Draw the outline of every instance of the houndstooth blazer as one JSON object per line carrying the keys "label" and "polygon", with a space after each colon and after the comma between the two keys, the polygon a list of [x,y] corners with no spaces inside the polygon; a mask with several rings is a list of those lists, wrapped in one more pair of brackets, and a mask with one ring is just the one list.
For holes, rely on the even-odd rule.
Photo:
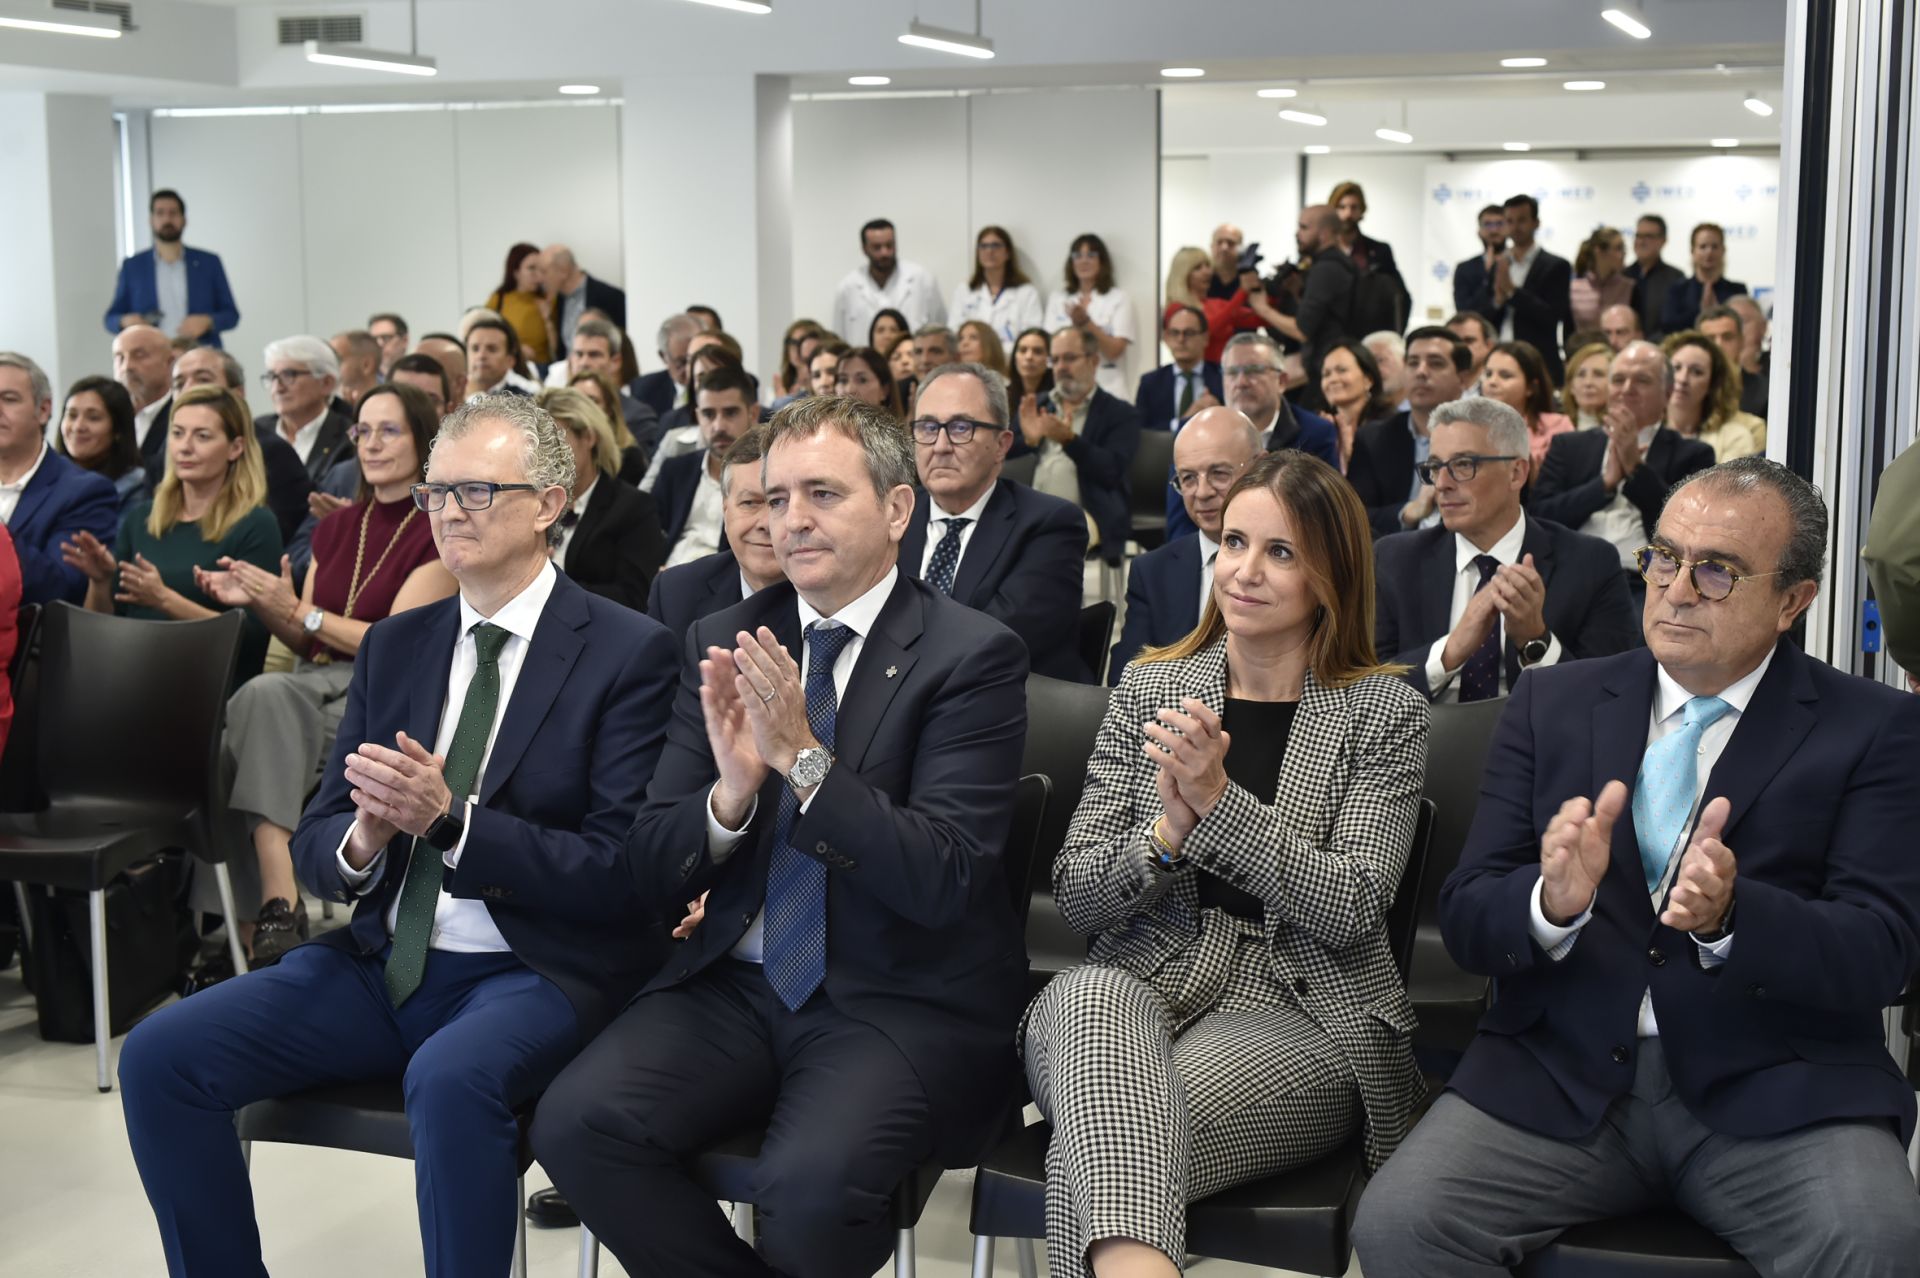
{"label": "houndstooth blazer", "polygon": [[1376,1168],[1403,1138],[1423,1087],[1410,1050],[1415,1015],[1391,952],[1385,921],[1407,860],[1421,794],[1429,720],[1427,700],[1397,677],[1370,676],[1340,690],[1307,679],[1272,806],[1233,784],[1182,845],[1193,870],[1169,873],[1155,866],[1147,831],[1163,811],[1152,764],[1142,755],[1142,724],[1190,695],[1221,714],[1226,694],[1226,639],[1186,660],[1131,664],[1114,692],[1089,764],[1081,800],[1054,868],[1055,899],[1068,924],[1092,939],[1091,960],[1124,969],[1151,984],[1171,958],[1200,939],[1197,870],[1217,874],[1262,900],[1274,974],[1335,1042],[1354,1071],[1366,1115],[1366,1162]]}

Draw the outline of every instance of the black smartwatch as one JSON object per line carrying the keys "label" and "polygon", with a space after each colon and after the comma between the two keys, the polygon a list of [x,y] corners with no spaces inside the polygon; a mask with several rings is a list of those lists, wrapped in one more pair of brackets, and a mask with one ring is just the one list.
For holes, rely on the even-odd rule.
{"label": "black smartwatch", "polygon": [[1523,667],[1530,667],[1539,663],[1546,656],[1549,649],[1549,640],[1544,635],[1523,645],[1519,651],[1520,662]]}
{"label": "black smartwatch", "polygon": [[434,848],[443,853],[452,851],[459,843],[464,831],[464,805],[460,805],[453,810],[438,817],[426,830],[423,838]]}

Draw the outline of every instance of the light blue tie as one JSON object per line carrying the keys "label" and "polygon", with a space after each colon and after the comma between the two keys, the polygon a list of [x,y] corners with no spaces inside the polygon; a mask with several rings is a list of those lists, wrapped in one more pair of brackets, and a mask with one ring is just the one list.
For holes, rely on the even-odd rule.
{"label": "light blue tie", "polygon": [[1632,811],[1648,893],[1655,891],[1664,876],[1670,856],[1693,809],[1698,780],[1696,763],[1703,732],[1733,707],[1717,697],[1693,697],[1683,707],[1684,724],[1651,746],[1643,757],[1632,800]]}

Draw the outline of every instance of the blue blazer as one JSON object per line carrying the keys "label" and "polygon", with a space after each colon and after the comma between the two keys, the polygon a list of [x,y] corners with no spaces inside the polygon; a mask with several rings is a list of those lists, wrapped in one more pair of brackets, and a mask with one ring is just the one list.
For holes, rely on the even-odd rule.
{"label": "blue blazer", "polygon": [[[1563,648],[1562,661],[1614,655],[1641,643],[1640,625],[1614,547],[1602,539],[1572,531],[1548,520],[1529,516],[1521,545],[1522,554],[1531,554],[1546,588],[1542,617]],[[1449,634],[1456,561],[1454,534],[1442,526],[1391,534],[1375,543],[1375,646],[1383,661],[1409,666],[1404,678],[1431,698],[1425,667],[1431,644]],[[1507,638],[1503,655],[1507,687],[1515,687],[1520,675],[1518,648]]]}
{"label": "blue blazer", "polygon": [[[220,348],[219,334],[237,327],[240,316],[219,256],[209,251],[187,247],[183,250],[187,271],[188,313],[209,315],[213,328],[200,339],[201,344]],[[114,295],[102,321],[110,335],[121,332],[120,319],[127,314],[146,314],[159,310],[154,249],[146,249],[125,258],[119,272]]]}
{"label": "blue blazer", "polygon": [[[1577,531],[1612,499],[1601,481],[1608,441],[1607,432],[1600,430],[1575,431],[1555,435],[1533,481],[1528,503],[1529,512]],[[1651,537],[1670,488],[1682,479],[1716,464],[1712,446],[1664,427],[1651,440],[1641,465],[1618,488],[1640,512],[1644,529]]]}
{"label": "blue blazer", "polygon": [[1531,343],[1542,355],[1554,384],[1559,384],[1563,374],[1562,331],[1571,327],[1570,287],[1573,273],[1569,262],[1541,246],[1526,279],[1503,306],[1494,302],[1494,282],[1482,258],[1470,259],[1456,267],[1454,287],[1457,310],[1473,310],[1486,317],[1497,333],[1511,311],[1516,339]]}
{"label": "blue blazer", "polygon": [[1693,939],[1660,924],[1645,889],[1630,806],[1614,826],[1612,855],[1589,922],[1560,962],[1549,960],[1528,932],[1529,897],[1539,876],[1540,838],[1559,805],[1618,779],[1633,784],[1644,752],[1656,684],[1654,657],[1648,649],[1523,675],[1497,727],[1463,860],[1441,890],[1441,926],[1447,950],[1465,970],[1497,979],[1497,998],[1449,1084],[1481,1110],[1549,1137],[1577,1140],[1596,1129],[1609,1103],[1633,1086],[1638,1008],[1649,986],[1673,1087],[1689,1111],[1712,1130],[1738,1137],[1766,1137],[1841,1118],[1897,1124],[1903,1145],[1914,1132],[1915,1093],[1884,1047],[1883,1012],[1920,965],[1920,858],[1913,854],[1920,802],[1911,767],[1920,754],[1920,699],[1814,662],[1783,638],[1706,784],[1705,801],[1725,796],[1732,805],[1724,840],[1738,860],[1731,954],[1724,966],[1703,969]]}
{"label": "blue blazer", "polygon": [[635,398],[651,407],[660,418],[665,419],[673,410],[678,388],[665,368],[641,375],[628,384],[629,393]]}
{"label": "blue blazer", "polygon": [[[1674,281],[1665,291],[1659,322],[1660,332],[1673,333],[1696,328],[1703,305],[1704,284],[1696,277],[1690,275]],[[1745,284],[1724,278],[1714,288],[1716,304],[1722,304],[1733,296],[1746,295],[1749,290]]]}
{"label": "blue blazer", "polygon": [[[1100,530],[1100,554],[1108,563],[1119,563],[1131,531],[1130,468],[1139,443],[1139,416],[1131,404],[1096,387],[1088,403],[1087,413],[1079,434],[1063,449],[1076,466],[1082,507]],[[1034,451],[1018,436],[1008,456],[1020,456]]]}
{"label": "blue blazer", "polygon": [[[1176,386],[1177,382],[1174,365],[1167,364],[1149,371],[1139,379],[1135,403],[1143,429],[1173,429],[1172,422],[1177,410]],[[1213,361],[1204,361],[1200,369],[1202,384],[1218,400],[1224,403],[1225,396],[1220,365]]]}
{"label": "blue blazer", "polygon": [[63,562],[59,547],[81,530],[91,533],[110,549],[115,545],[120,523],[120,495],[114,484],[103,476],[86,470],[47,446],[38,469],[24,489],[7,524],[20,565],[23,604],[65,601],[78,605],[84,601],[88,583],[85,575]]}
{"label": "blue blazer", "polygon": [[[677,542],[686,526],[708,456],[708,449],[701,448],[695,451],[668,458],[662,464],[651,491],[669,552]],[[726,547],[724,526],[719,539],[721,549]]]}
{"label": "blue blazer", "polygon": [[1340,469],[1337,428],[1330,419],[1300,408],[1283,399],[1279,415],[1262,442],[1267,452],[1291,448],[1314,455],[1335,468]]}
{"label": "blue blazer", "polygon": [[[676,673],[675,643],[662,626],[630,610],[589,593],[560,573],[533,637],[496,735],[458,869],[448,869],[445,886],[457,898],[482,901],[516,957],[564,991],[580,1022],[582,1041],[590,1039],[665,958],[670,923],[648,911],[675,903],[641,901],[625,868],[620,847],[660,756]],[[346,709],[321,786],[293,835],[292,852],[301,880],[326,900],[352,901],[337,869],[336,852],[356,816],[343,771],[345,755],[367,741],[390,745],[401,729],[423,743],[436,740],[460,618],[457,596],[386,618],[370,628],[355,660]],[[370,955],[389,942],[384,918],[403,881],[411,839],[403,833],[390,844],[348,927],[323,933],[315,940]]]}
{"label": "blue blazer", "polygon": [[1200,542],[1197,533],[1172,540],[1149,553],[1132,559],[1129,570],[1124,627],[1112,652],[1107,682],[1118,684],[1127,664],[1145,647],[1170,645],[1195,629],[1202,604]]}
{"label": "blue blazer", "polygon": [[[901,574],[861,649],[838,707],[833,766],[792,829],[790,844],[827,868],[826,994],[839,1013],[876,1028],[896,1046],[920,1080],[928,1097],[935,1152],[950,1166],[970,1166],[996,1139],[1015,1078],[1014,1032],[1025,998],[1027,957],[1001,867],[1026,729],[1026,651],[1017,638],[999,623]],[[666,913],[710,890],[704,925],[679,946],[647,991],[678,985],[726,957],[762,908],[783,778],[769,774],[745,837],[721,863],[707,855],[708,794],[717,776],[699,705],[697,656],[709,646],[765,624],[796,656],[800,650],[797,594],[783,582],[693,625],[661,761],[626,843],[626,859],[643,900]]]}
{"label": "blue blazer", "polygon": [[660,571],[652,580],[646,609],[647,615],[664,625],[674,638],[676,645],[684,645],[688,632],[695,621],[741,602],[744,597],[739,565],[731,549],[723,549],[714,554]]}
{"label": "blue blazer", "polygon": [[[1088,535],[1084,515],[1071,504],[1002,477],[969,538],[954,578],[951,598],[1000,621],[1025,642],[1032,671],[1068,681],[1085,682],[1099,674],[1086,669],[1078,651],[1078,629]],[[926,549],[932,504],[924,489],[916,490],[914,511],[899,548],[901,572],[917,578]]]}

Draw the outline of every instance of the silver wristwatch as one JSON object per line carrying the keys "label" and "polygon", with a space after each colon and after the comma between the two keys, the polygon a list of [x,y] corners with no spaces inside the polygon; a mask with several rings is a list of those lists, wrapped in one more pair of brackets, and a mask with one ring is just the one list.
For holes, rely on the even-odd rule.
{"label": "silver wristwatch", "polygon": [[796,792],[816,786],[825,778],[833,761],[831,753],[823,747],[812,747],[800,750],[786,778],[789,784]]}
{"label": "silver wristwatch", "polygon": [[303,630],[310,635],[318,634],[324,622],[325,611],[316,607],[305,614],[302,623]]}

